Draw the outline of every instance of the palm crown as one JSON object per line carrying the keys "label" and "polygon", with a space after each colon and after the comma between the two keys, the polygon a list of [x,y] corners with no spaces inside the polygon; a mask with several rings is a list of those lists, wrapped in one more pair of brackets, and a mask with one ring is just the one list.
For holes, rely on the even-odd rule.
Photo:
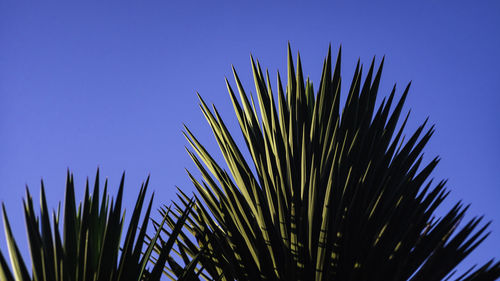
{"label": "palm crown", "polygon": [[[121,180],[117,196],[109,202],[106,179],[101,201],[99,197],[99,171],[97,174],[92,194],[90,193],[88,180],[83,201],[77,208],[75,196],[73,175],[68,172],[64,208],[64,217],[60,220],[60,212],[53,212],[51,223],[42,181],[40,201],[40,218],[36,215],[31,194],[28,189],[24,207],[31,262],[31,273],[17,246],[5,209],[3,208],[4,225],[11,263],[12,271],[0,251],[0,281],[7,281],[133,281],[159,281],[165,264],[176,238],[189,213],[191,204],[187,204],[187,208],[181,211],[182,215],[173,223],[174,227],[168,240],[158,241],[157,248],[161,250],[161,254],[153,256],[154,243],[146,248],[142,248],[147,237],[146,231],[152,206],[153,197],[152,195],[141,224],[140,219],[149,179],[141,187],[123,241],[121,241],[124,219],[122,203],[124,184],[124,174]],[[155,266],[149,270],[146,265],[154,256]],[[159,230],[148,240],[157,242]],[[193,270],[188,267],[184,271],[185,276]]]}
{"label": "palm crown", "polygon": [[[396,86],[377,108],[376,99],[382,72],[383,60],[376,71],[372,62],[362,82],[362,67],[358,60],[345,105],[340,106],[340,50],[333,70],[330,51],[325,59],[320,83],[316,94],[309,79],[304,81],[299,55],[296,70],[288,47],[288,81],[284,89],[278,72],[276,89],[272,90],[269,74],[262,71],[258,61],[251,60],[258,104],[258,111],[252,96],[247,95],[233,67],[233,72],[240,99],[226,79],[227,87],[252,161],[247,161],[214,106],[212,111],[201,98],[201,108],[212,130],[229,169],[229,173],[218,164],[187,127],[185,134],[193,150],[187,151],[202,174],[202,181],[189,174],[197,190],[198,201],[178,242],[179,254],[186,263],[190,257],[202,252],[200,274],[206,279],[235,280],[441,280],[450,276],[457,265],[489,235],[486,231],[488,224],[481,223],[482,218],[474,218],[459,228],[467,208],[460,201],[442,216],[436,216],[435,211],[448,194],[443,180],[435,184],[429,176],[440,160],[436,157],[424,165],[421,152],[435,130],[426,127],[427,119],[405,142],[403,132],[408,119],[408,114],[401,125],[397,126],[410,85],[406,87],[400,99],[395,101]],[[500,263],[491,261],[460,276],[455,276],[455,280],[493,280],[500,276]],[[181,192],[180,198],[184,205],[188,206],[188,196]],[[196,238],[193,242],[188,233]]]}

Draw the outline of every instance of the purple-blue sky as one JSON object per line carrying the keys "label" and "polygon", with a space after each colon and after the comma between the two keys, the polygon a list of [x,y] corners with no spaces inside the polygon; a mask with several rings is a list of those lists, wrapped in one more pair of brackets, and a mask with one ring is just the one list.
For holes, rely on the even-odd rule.
{"label": "purple-blue sky", "polygon": [[[175,198],[175,185],[189,191],[193,190],[184,169],[195,169],[183,148],[187,143],[181,134],[183,122],[187,124],[215,155],[219,156],[219,151],[198,106],[196,90],[209,102],[215,103],[226,121],[241,141],[224,81],[226,75],[232,83],[231,64],[235,66],[248,90],[254,92],[249,60],[250,52],[269,70],[274,81],[277,68],[284,74],[286,59],[286,45],[289,40],[294,53],[300,51],[305,73],[318,85],[323,58],[331,42],[334,54],[342,43],[344,81],[349,81],[358,58],[367,65],[375,54],[378,62],[386,54],[380,97],[386,96],[394,83],[398,84],[398,94],[409,81],[413,81],[406,109],[412,108],[408,129],[413,129],[430,115],[430,122],[436,124],[436,132],[425,150],[426,161],[439,154],[442,160],[434,174],[435,179],[449,178],[448,187],[453,191],[446,202],[447,207],[460,199],[472,204],[469,215],[483,215],[493,222],[490,228],[493,233],[465,264],[483,262],[500,253],[500,169],[498,163],[500,152],[500,5],[498,1],[289,1],[285,2],[235,1],[220,2],[208,1],[136,1],[118,2],[80,1],[71,3],[2,1],[0,7],[0,201],[4,201],[22,251],[27,249],[21,200],[27,183],[38,202],[39,179],[44,178],[50,208],[57,208],[57,202],[63,199],[66,168],[74,171],[78,197],[82,196],[85,178],[93,179],[98,165],[103,176],[108,176],[114,193],[122,172],[126,171],[125,205],[130,212],[141,182],[151,173],[150,189],[156,191],[155,206]],[[3,226],[0,235],[0,249],[5,252]]]}

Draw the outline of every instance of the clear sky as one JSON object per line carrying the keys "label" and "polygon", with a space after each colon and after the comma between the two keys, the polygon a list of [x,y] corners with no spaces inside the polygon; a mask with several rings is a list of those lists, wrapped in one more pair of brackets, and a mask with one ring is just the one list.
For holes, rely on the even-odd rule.
{"label": "clear sky", "polygon": [[[472,256],[467,264],[485,261],[494,256],[500,257],[500,122],[500,2],[496,1],[330,1],[226,1],[68,1],[72,3],[5,1],[0,2],[0,198],[5,203],[21,248],[26,251],[22,198],[27,184],[38,199],[39,181],[44,178],[50,208],[57,208],[57,202],[63,199],[66,168],[74,172],[78,196],[82,196],[85,178],[93,180],[97,167],[101,167],[101,175],[108,176],[114,193],[122,172],[126,171],[125,203],[130,213],[141,181],[151,174],[151,189],[156,192],[156,207],[175,198],[175,185],[189,191],[193,190],[184,169],[196,169],[183,148],[187,144],[181,133],[184,122],[216,156],[220,153],[198,106],[196,90],[209,102],[214,102],[241,142],[240,134],[224,82],[224,75],[231,79],[231,63],[235,66],[248,90],[254,92],[249,60],[250,52],[269,70],[274,81],[277,68],[284,74],[286,59],[286,43],[290,42],[294,53],[300,50],[304,71],[318,85],[322,62],[330,43],[334,52],[342,45],[344,82],[350,81],[357,58],[367,65],[375,55],[377,63],[386,54],[380,97],[386,96],[395,82],[400,93],[409,80],[413,81],[406,109],[412,109],[409,128],[413,129],[429,115],[437,130],[425,151],[426,161],[439,154],[442,160],[433,176],[438,179],[447,178],[452,193],[446,202],[448,206],[460,199],[472,204],[469,215],[485,215],[487,220],[493,220],[492,234]],[[3,228],[0,234],[0,249],[6,250]]]}

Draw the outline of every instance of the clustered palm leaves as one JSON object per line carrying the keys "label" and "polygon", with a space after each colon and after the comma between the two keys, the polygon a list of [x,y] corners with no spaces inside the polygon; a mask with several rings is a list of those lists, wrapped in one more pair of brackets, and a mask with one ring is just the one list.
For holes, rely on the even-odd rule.
{"label": "clustered palm leaves", "polygon": [[[272,89],[268,72],[263,72],[258,61],[251,59],[258,109],[252,95],[247,95],[233,67],[233,72],[240,99],[226,79],[227,88],[252,161],[246,159],[214,106],[212,111],[201,98],[201,108],[212,129],[230,173],[219,165],[188,128],[184,131],[193,151],[187,150],[203,177],[201,181],[189,174],[197,190],[198,201],[179,240],[180,255],[187,263],[189,255],[197,255],[202,247],[203,258],[199,257],[205,279],[239,280],[447,280],[455,273],[454,268],[489,235],[485,232],[490,223],[482,224],[482,218],[474,218],[459,227],[467,208],[460,201],[441,217],[434,214],[448,194],[443,180],[435,184],[429,176],[440,160],[436,157],[424,165],[422,150],[434,132],[433,126],[426,128],[427,119],[405,142],[403,134],[408,115],[399,127],[398,122],[410,85],[405,88],[400,99],[395,101],[396,86],[377,108],[376,99],[382,72],[383,59],[377,71],[372,61],[363,82],[363,67],[358,61],[344,106],[340,107],[340,50],[333,70],[330,51],[325,59],[317,93],[309,79],[304,81],[299,55],[296,70],[288,47],[288,81],[284,89],[278,72],[276,89]],[[500,276],[500,263],[492,260],[477,269],[472,268],[461,276],[454,276],[455,280],[494,280]],[[186,207],[189,198],[181,192],[181,200]]]}
{"label": "clustered palm leaves", "polygon": [[[177,202],[159,209],[163,221],[153,221],[154,232],[148,235],[146,231],[152,206],[152,196],[141,224],[140,216],[149,180],[142,185],[124,240],[120,242],[124,219],[122,212],[123,178],[116,199],[109,204],[106,181],[101,202],[99,198],[99,172],[96,177],[93,193],[89,193],[88,180],[83,202],[76,208],[73,178],[68,172],[63,220],[59,219],[59,209],[50,220],[42,182],[40,218],[35,213],[31,195],[28,190],[24,207],[31,262],[31,274],[20,253],[4,208],[3,216],[11,266],[0,251],[0,281],[49,281],[159,280],[162,274],[173,280],[343,280],[495,280],[500,277],[500,263],[493,260],[460,274],[456,274],[456,266],[488,236],[488,222],[482,222],[482,217],[475,217],[462,224],[467,207],[460,201],[441,216],[436,211],[448,194],[444,181],[435,182],[429,177],[439,161],[437,157],[424,164],[423,149],[435,130],[426,121],[405,140],[404,133],[409,114],[400,122],[400,118],[410,85],[405,88],[400,98],[396,99],[396,87],[377,105],[376,101],[384,60],[376,70],[374,58],[363,80],[363,66],[358,62],[344,103],[341,107],[340,49],[333,69],[330,48],[324,61],[321,79],[316,93],[310,80],[304,78],[299,55],[295,66],[288,46],[287,82],[284,88],[278,71],[276,89],[272,88],[268,72],[263,72],[259,63],[251,58],[258,108],[252,95],[247,95],[233,67],[237,93],[226,79],[228,91],[249,153],[246,157],[227,128],[215,106],[211,109],[200,96],[201,108],[213,132],[229,171],[220,166],[190,130],[185,127],[185,135],[192,148],[188,150],[203,179],[187,172],[196,189],[193,199],[180,189]],[[152,269],[147,268],[148,261],[154,263]]]}
{"label": "clustered palm leaves", "polygon": [[[99,172],[97,172],[93,193],[89,195],[89,184],[87,180],[83,202],[76,207],[73,176],[68,171],[64,209],[64,218],[60,221],[60,211],[54,212],[50,222],[43,182],[40,195],[40,218],[35,213],[32,197],[28,189],[24,203],[24,211],[29,244],[30,248],[31,270],[30,274],[14,239],[6,212],[3,206],[4,227],[12,266],[12,272],[0,251],[0,281],[117,281],[151,281],[160,280],[166,259],[183,224],[191,208],[189,202],[183,214],[175,224],[176,227],[168,241],[159,243],[162,254],[157,257],[155,266],[149,271],[146,267],[153,251],[153,244],[143,252],[143,248],[153,200],[152,195],[139,230],[140,217],[146,194],[149,178],[141,186],[123,243],[120,242],[124,221],[122,210],[122,203],[124,184],[123,174],[116,199],[112,199],[110,205],[106,179],[102,200],[99,199]],[[151,240],[157,242],[159,230]],[[60,222],[62,222],[63,232],[62,237],[60,231]]]}

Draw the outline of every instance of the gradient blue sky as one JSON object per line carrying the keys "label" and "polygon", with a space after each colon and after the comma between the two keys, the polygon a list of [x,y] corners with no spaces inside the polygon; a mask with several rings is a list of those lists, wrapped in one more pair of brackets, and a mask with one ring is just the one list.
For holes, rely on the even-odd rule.
{"label": "gradient blue sky", "polygon": [[[438,179],[448,178],[452,193],[446,202],[447,207],[460,199],[472,204],[469,215],[483,215],[492,221],[492,234],[466,263],[483,262],[500,253],[500,169],[498,163],[500,152],[500,1],[426,1],[319,1],[310,2],[210,1],[70,1],[73,3],[4,1],[0,3],[0,177],[0,201],[4,201],[23,252],[26,248],[21,199],[27,184],[38,199],[39,182],[42,177],[46,185],[50,207],[56,208],[58,201],[63,199],[66,168],[73,170],[80,198],[86,177],[94,178],[96,167],[101,167],[101,175],[108,176],[114,193],[122,172],[126,171],[125,205],[131,209],[141,181],[151,172],[151,189],[156,192],[156,206],[175,198],[175,185],[189,191],[193,190],[184,169],[195,169],[183,148],[187,143],[181,134],[183,122],[187,124],[215,155],[219,153],[208,127],[198,107],[196,90],[209,102],[215,103],[226,121],[241,141],[224,82],[224,75],[231,79],[231,63],[235,66],[248,90],[253,90],[249,61],[250,52],[274,77],[278,68],[284,73],[286,44],[290,42],[294,53],[300,50],[304,71],[318,85],[323,58],[331,42],[334,53],[342,43],[344,81],[350,80],[357,58],[367,65],[375,55],[377,63],[386,54],[380,97],[387,95],[393,84],[398,83],[398,94],[409,81],[413,81],[406,109],[412,108],[409,129],[413,129],[429,116],[437,131],[425,151],[426,161],[439,154],[442,160],[433,176]],[[6,250],[3,229],[0,233],[0,250]]]}

